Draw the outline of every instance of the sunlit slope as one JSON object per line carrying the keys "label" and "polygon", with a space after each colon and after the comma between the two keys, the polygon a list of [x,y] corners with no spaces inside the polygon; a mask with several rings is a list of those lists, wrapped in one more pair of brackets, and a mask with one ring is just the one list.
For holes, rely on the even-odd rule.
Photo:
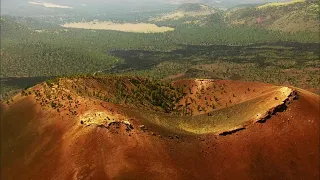
{"label": "sunlit slope", "polygon": [[269,3],[259,6],[242,8],[238,9],[234,9],[227,13],[227,19],[230,23],[235,25],[239,25],[243,24],[253,26],[266,28],[272,30],[291,32],[304,31],[319,32],[319,16],[318,18],[319,10],[319,6],[316,2],[299,0],[300,1],[294,1],[279,3]]}
{"label": "sunlit slope", "polygon": [[291,0],[293,1],[285,2],[277,2],[269,3],[256,7],[259,9],[267,8],[270,7],[274,7],[285,6],[294,4],[299,3],[303,3],[307,1],[305,0]]}
{"label": "sunlit slope", "polygon": [[[181,133],[202,134],[212,133],[215,134],[223,134],[244,128],[249,125],[258,121],[263,121],[275,112],[275,109],[282,106],[286,106],[285,104],[294,94],[292,89],[285,87],[266,85],[259,89],[247,90],[248,86],[254,87],[254,83],[245,83],[244,81],[242,88],[239,88],[239,82],[235,82],[235,85],[238,89],[233,88],[232,81],[227,81],[222,84],[225,84],[225,89],[232,89],[232,91],[219,97],[219,101],[216,103],[227,102],[227,103],[220,106],[217,104],[215,109],[206,106],[207,102],[200,100],[201,101],[193,100],[198,102],[197,106],[201,108],[203,107],[208,108],[204,111],[195,109],[193,115],[182,116],[174,115],[168,115],[153,113],[144,113],[140,115],[151,121],[151,122],[170,130]],[[213,86],[219,84],[212,81],[201,80],[204,85],[208,83],[207,87],[211,87],[213,90]],[[203,100],[207,98],[211,105],[210,98],[205,96]],[[190,94],[186,97],[184,99],[190,98]],[[231,104],[229,99],[234,100]],[[188,112],[189,109],[183,111]],[[192,111],[192,106],[189,111]],[[231,97],[229,97],[229,93],[230,93]],[[212,96],[216,98],[216,95]]]}
{"label": "sunlit slope", "polygon": [[165,14],[159,17],[149,19],[152,21],[161,21],[176,20],[184,18],[193,17],[197,17],[201,19],[202,17],[213,14],[217,11],[216,10],[210,6],[199,3],[185,3],[187,4],[183,4],[176,9],[176,10],[171,13]]}

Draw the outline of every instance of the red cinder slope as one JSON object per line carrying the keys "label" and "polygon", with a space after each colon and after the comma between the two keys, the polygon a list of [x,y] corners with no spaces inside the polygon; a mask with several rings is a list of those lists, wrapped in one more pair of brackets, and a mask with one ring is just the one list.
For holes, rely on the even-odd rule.
{"label": "red cinder slope", "polygon": [[[205,134],[194,135],[180,134],[164,129],[144,125],[145,119],[134,111],[122,106],[82,97],[77,98],[79,106],[76,115],[70,115],[68,111],[58,111],[43,107],[36,101],[34,96],[15,97],[11,105],[1,104],[1,179],[11,179],[15,180],[28,179],[133,179],[151,179],[155,180],[172,179],[246,179],[319,179],[319,96],[303,90],[296,89],[300,99],[292,101],[283,112],[278,112],[262,123],[256,123],[247,127],[243,130],[224,136]],[[88,112],[102,112],[111,119],[109,124],[102,125],[89,118]],[[85,116],[83,123],[79,120]],[[92,113],[92,117],[100,114]],[[115,121],[120,118],[124,121]]]}

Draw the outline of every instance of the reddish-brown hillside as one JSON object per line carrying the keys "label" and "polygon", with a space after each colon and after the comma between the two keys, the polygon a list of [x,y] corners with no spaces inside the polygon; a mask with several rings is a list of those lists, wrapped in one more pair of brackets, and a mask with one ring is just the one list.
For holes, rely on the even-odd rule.
{"label": "reddish-brown hillside", "polygon": [[[113,84],[115,80],[105,78],[86,77],[63,79],[38,85],[14,97],[13,102],[1,104],[1,179],[144,179],[300,179],[319,179],[319,121],[320,111],[319,96],[310,92],[291,87],[280,87],[267,84],[232,81],[189,80],[179,80],[170,85],[158,84],[162,90],[158,92],[161,96],[151,95],[154,86],[150,82],[137,78],[119,78],[116,82],[123,83],[121,96]],[[188,105],[195,111],[196,105],[206,106],[207,110],[191,114],[182,114],[178,107],[184,107],[186,98],[194,98],[194,105]],[[218,97],[222,105],[212,110],[205,104],[214,96]],[[163,107],[155,102],[150,102],[149,96],[169,101],[173,97],[174,108],[170,103]],[[134,92],[141,93],[139,89],[151,90],[134,98]],[[251,118],[251,114],[261,113],[259,117]],[[118,96],[127,98],[127,102],[121,98],[116,101]],[[197,91],[200,95],[204,91],[201,98],[196,97]],[[189,88],[193,93],[188,94]]]}

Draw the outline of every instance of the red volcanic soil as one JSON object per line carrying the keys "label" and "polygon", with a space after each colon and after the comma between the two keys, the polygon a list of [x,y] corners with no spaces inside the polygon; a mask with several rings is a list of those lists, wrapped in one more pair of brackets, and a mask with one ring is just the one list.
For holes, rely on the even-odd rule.
{"label": "red volcanic soil", "polygon": [[[184,93],[186,93],[185,97],[181,99],[178,105],[186,106],[186,104],[189,104],[186,109],[186,112],[190,112],[191,109],[193,115],[202,114],[212,111],[232,106],[255,98],[266,92],[275,88],[273,85],[264,83],[257,83],[236,81],[226,80],[215,80],[193,79],[189,79],[185,80],[178,80],[173,83],[173,85],[179,87],[183,87]],[[201,107],[201,111],[197,110]],[[183,86],[188,85],[187,88]]]}
{"label": "red volcanic soil", "polygon": [[[70,115],[68,111],[61,110],[61,112],[45,107],[40,106],[33,96],[14,97],[14,103],[9,105],[1,104],[1,179],[120,179],[150,179],[154,180],[173,179],[260,179],[319,179],[319,116],[320,111],[319,96],[303,90],[296,89],[299,98],[291,102],[286,108],[281,110],[262,123],[256,123],[247,127],[243,130],[224,136],[208,134],[179,134],[172,132],[164,133],[164,129],[153,127],[143,126],[145,121],[138,113],[122,106],[82,97],[77,97],[77,114]],[[88,119],[81,123],[80,119],[85,113],[90,111],[103,112],[110,118],[126,120],[133,126],[128,129],[128,124],[115,122],[103,127]],[[237,85],[241,89],[239,81]],[[259,85],[256,87],[258,92]]]}

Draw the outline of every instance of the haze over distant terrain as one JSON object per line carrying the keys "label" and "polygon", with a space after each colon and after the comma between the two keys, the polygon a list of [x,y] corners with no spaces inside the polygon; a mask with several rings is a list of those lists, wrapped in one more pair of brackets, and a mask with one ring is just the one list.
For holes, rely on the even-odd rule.
{"label": "haze over distant terrain", "polygon": [[[62,0],[43,0],[39,1],[23,0],[2,0],[1,3],[1,14],[12,15],[19,15],[23,16],[38,15],[49,13],[52,11],[61,9],[68,10],[65,12],[80,11],[90,11],[91,8],[95,10],[95,12],[121,11],[121,12],[137,10],[148,10],[159,9],[170,6],[176,6],[180,4],[187,3],[201,3],[208,4],[214,7],[223,8],[231,7],[236,6],[242,4],[254,4],[261,3],[274,2],[289,1],[287,0],[282,0],[278,1],[274,0],[245,0],[241,1],[237,0],[70,0],[66,1]],[[50,12],[46,12],[47,9],[50,9]]]}

